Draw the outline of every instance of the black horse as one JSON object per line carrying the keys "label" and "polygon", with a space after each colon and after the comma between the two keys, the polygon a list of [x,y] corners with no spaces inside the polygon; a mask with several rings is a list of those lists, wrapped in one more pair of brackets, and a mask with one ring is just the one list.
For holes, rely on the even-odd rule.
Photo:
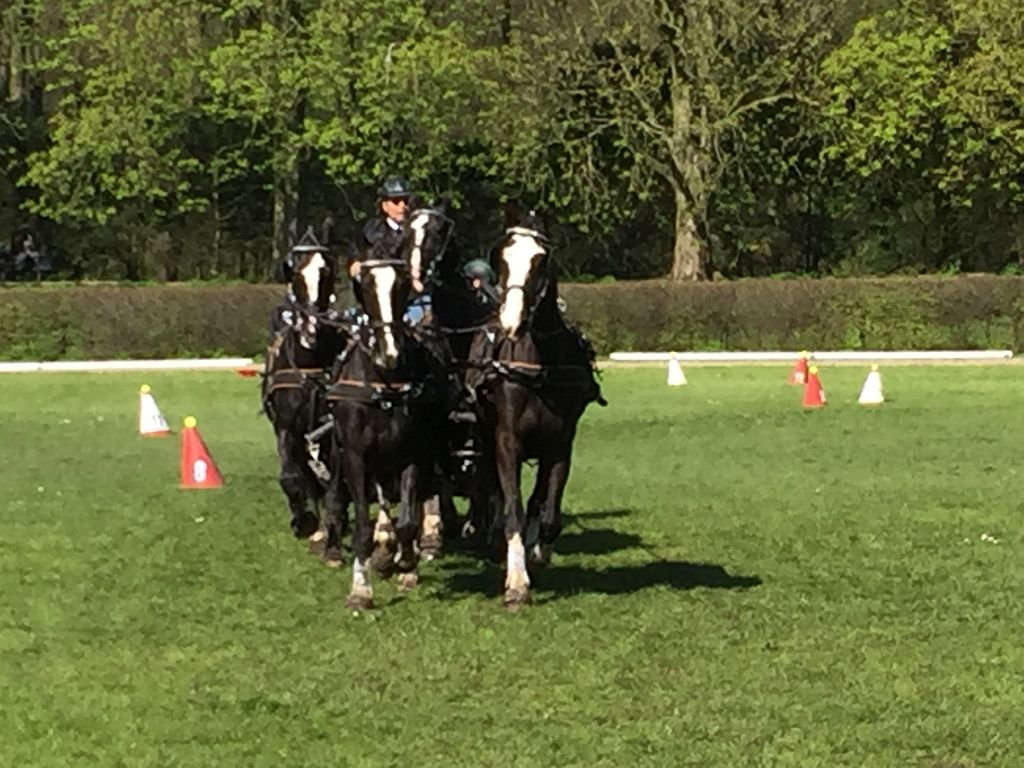
{"label": "black horse", "polygon": [[[406,245],[381,242],[372,247],[360,262],[360,300],[364,314],[354,343],[338,360],[332,374],[332,384],[328,397],[334,423],[334,433],[343,475],[333,478],[336,488],[346,483],[355,509],[352,588],[346,604],[353,609],[368,609],[374,604],[368,573],[370,561],[382,576],[396,568],[406,589],[417,584],[418,542],[421,509],[434,492],[432,485],[438,437],[443,427],[446,372],[440,357],[402,320],[412,283],[408,262],[402,257]],[[371,497],[381,505],[376,530],[371,523],[369,508]],[[388,508],[399,502],[399,517],[392,533]],[[338,524],[328,517],[328,541]]]}
{"label": "black horse", "polygon": [[[263,407],[275,430],[281,467],[279,479],[291,512],[291,529],[297,538],[311,537],[311,546],[317,546],[320,516],[317,508],[323,503],[329,509],[334,509],[334,517],[344,522],[345,487],[329,484],[333,450],[326,397],[327,379],[335,359],[346,346],[347,337],[331,308],[337,272],[336,261],[317,246],[297,246],[293,253],[289,296],[273,313],[272,324],[276,332],[268,349],[262,385]],[[339,565],[342,561],[339,543],[335,541],[332,546],[324,546],[324,560],[332,565]]]}
{"label": "black horse", "polygon": [[445,532],[453,535],[460,528],[452,496],[468,498],[470,505],[463,533],[483,532],[482,521],[494,517],[500,505],[490,443],[481,433],[478,409],[472,391],[466,385],[470,351],[474,335],[494,318],[497,306],[491,286],[474,287],[461,269],[462,259],[454,240],[454,223],[449,214],[449,201],[443,199],[426,206],[416,208],[409,217],[408,259],[414,274],[419,276],[426,292],[431,296],[431,318],[429,327],[441,344],[456,391],[448,404],[445,437],[446,449],[440,454],[441,492],[438,502]]}
{"label": "black horse", "polygon": [[[550,244],[540,217],[531,212],[523,217],[512,211],[503,239],[495,251],[501,304],[495,326],[476,334],[470,358],[478,365],[470,380],[482,405],[486,430],[493,440],[499,482],[504,501],[504,527],[507,567],[504,604],[512,609],[529,601],[530,581],[526,565],[527,549],[534,564],[546,564],[562,527],[561,502],[569,474],[572,448],[578,422],[589,402],[604,403],[594,372],[592,351],[584,336],[565,322],[558,305],[557,284],[550,261]],[[524,513],[520,491],[521,467],[526,459],[538,460],[536,484]]]}

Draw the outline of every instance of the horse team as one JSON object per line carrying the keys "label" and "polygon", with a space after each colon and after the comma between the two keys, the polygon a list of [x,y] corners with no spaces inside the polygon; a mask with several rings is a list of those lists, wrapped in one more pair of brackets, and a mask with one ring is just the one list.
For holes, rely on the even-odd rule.
{"label": "horse team", "polygon": [[[281,465],[280,484],[288,500],[294,536],[307,539],[329,565],[343,565],[342,540],[349,531],[348,508],[355,508],[351,529],[352,579],[347,605],[357,611],[373,607],[372,571],[384,577],[397,573],[403,589],[417,585],[419,560],[440,553],[443,534],[468,536],[505,563],[504,605],[514,609],[530,601],[530,565],[547,565],[562,526],[561,507],[577,425],[587,405],[602,400],[589,342],[562,317],[546,229],[534,213],[507,212],[506,230],[490,256],[497,280],[493,291],[481,292],[462,273],[446,202],[416,208],[403,225],[402,237],[377,243],[358,253],[357,312],[340,316],[332,307],[338,265],[321,247],[309,246],[293,270],[291,298],[279,310],[279,330],[268,351],[263,384],[264,409],[274,426]],[[404,316],[414,282],[431,296],[431,310],[421,322],[412,324]],[[537,461],[536,483],[524,507],[521,489],[522,465],[528,459]],[[461,525],[452,498],[467,498],[469,508]],[[377,518],[371,518],[370,503],[378,504]]]}

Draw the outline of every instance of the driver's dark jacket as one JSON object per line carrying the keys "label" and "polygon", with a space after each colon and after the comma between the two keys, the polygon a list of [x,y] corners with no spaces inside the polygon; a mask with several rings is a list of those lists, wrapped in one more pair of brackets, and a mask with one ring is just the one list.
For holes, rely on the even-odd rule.
{"label": "driver's dark jacket", "polygon": [[362,259],[362,254],[374,246],[380,244],[381,250],[377,252],[397,256],[396,251],[402,242],[404,235],[401,227],[395,229],[390,225],[385,217],[380,216],[369,219],[365,224],[361,234],[361,247],[356,249],[355,259]]}

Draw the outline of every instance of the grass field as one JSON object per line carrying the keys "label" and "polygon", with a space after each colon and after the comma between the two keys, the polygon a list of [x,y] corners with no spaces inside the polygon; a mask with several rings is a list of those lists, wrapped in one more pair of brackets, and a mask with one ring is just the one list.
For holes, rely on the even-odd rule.
{"label": "grass field", "polygon": [[[566,499],[570,517],[551,568],[536,579],[535,605],[513,616],[499,608],[500,572],[461,555],[423,566],[421,589],[403,598],[393,584],[377,585],[378,611],[354,616],[343,607],[350,571],[328,571],[289,535],[269,425],[259,414],[254,380],[223,374],[7,376],[0,383],[0,606],[0,766],[916,766],[1024,766],[1024,536],[1024,369],[1017,367],[891,367],[883,370],[889,403],[874,411],[854,405],[864,368],[824,368],[829,408],[805,414],[783,368],[690,368],[686,388],[668,389],[661,369],[609,370],[604,383],[611,406],[585,415]],[[148,382],[170,422],[192,412],[229,485],[218,491],[177,489],[177,439],[145,440],[135,436],[136,391]]]}

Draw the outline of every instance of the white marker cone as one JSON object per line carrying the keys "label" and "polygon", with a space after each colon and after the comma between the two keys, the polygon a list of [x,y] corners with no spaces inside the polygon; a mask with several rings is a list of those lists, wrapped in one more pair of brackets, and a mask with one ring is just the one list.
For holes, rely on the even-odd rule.
{"label": "white marker cone", "polygon": [[667,372],[667,382],[668,386],[681,386],[687,384],[685,375],[675,355],[672,355],[669,360]]}
{"label": "white marker cone", "polygon": [[881,378],[877,365],[873,365],[864,383],[857,403],[864,405],[876,405],[884,403],[884,398]]}
{"label": "white marker cone", "polygon": [[139,434],[143,436],[162,436],[170,434],[170,429],[155,400],[148,385],[143,385],[140,389],[139,414]]}

